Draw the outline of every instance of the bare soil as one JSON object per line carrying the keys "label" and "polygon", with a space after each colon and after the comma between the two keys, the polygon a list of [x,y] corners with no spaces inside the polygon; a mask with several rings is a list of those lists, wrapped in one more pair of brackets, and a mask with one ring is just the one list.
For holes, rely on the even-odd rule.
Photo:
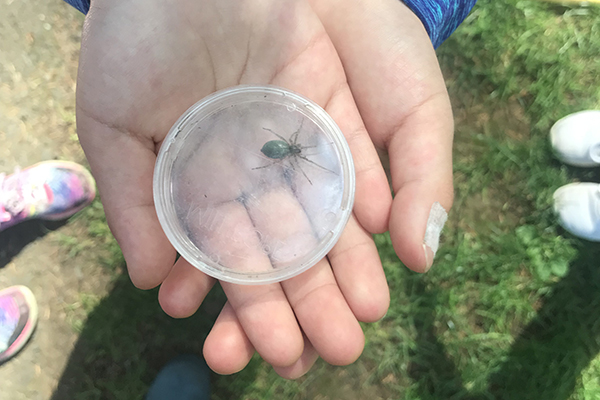
{"label": "bare soil", "polygon": [[[85,158],[76,138],[75,125],[75,87],[81,27],[83,16],[59,0],[24,1],[0,0],[0,120],[0,172],[11,173],[16,166],[25,167],[43,160],[62,159],[85,163]],[[69,316],[80,300],[79,293],[83,291],[103,296],[107,293],[109,277],[93,260],[89,253],[70,258],[64,238],[85,234],[80,223],[42,223],[38,221],[30,221],[0,233],[0,289],[19,284],[28,286],[36,296],[39,308],[39,323],[30,343],[14,358],[0,367],[1,399],[20,400],[51,399],[78,337]]]}

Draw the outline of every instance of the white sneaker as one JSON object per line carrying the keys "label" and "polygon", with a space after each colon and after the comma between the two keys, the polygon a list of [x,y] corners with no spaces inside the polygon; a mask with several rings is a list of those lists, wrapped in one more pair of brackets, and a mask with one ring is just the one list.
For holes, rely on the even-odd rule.
{"label": "white sneaker", "polygon": [[559,188],[554,194],[554,210],[558,216],[559,222],[565,229],[574,235],[591,241],[600,242],[600,184],[592,183],[572,183]]}
{"label": "white sneaker", "polygon": [[558,158],[565,163],[575,166],[584,167],[589,167],[600,166],[600,110],[589,110],[571,114],[561,119],[554,124],[550,132],[551,143]]}

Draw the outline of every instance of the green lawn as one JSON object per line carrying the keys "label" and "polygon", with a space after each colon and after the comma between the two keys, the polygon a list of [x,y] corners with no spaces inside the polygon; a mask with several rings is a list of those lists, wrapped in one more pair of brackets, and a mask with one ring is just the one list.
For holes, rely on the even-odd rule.
{"label": "green lawn", "polygon": [[[553,159],[546,134],[553,122],[566,114],[588,108],[600,108],[600,7],[585,8],[533,1],[503,0],[480,0],[471,16],[438,52],[453,101],[456,119],[455,168],[456,199],[433,270],[423,276],[410,272],[398,260],[386,235],[376,237],[392,293],[391,309],[381,322],[364,326],[367,342],[364,354],[354,365],[342,368],[318,363],[308,375],[292,383],[279,378],[258,357],[241,373],[228,377],[214,376],[214,399],[358,399],[365,400],[388,399],[600,399],[600,245],[579,240],[559,229],[551,211],[551,195],[557,187],[575,180],[600,182],[600,171],[568,168]],[[183,321],[170,319],[159,310],[155,291],[143,292],[133,288],[123,273],[121,257],[105,225],[99,202],[74,223],[84,223],[102,256],[98,262],[114,275],[114,289],[103,299],[82,292],[81,301],[71,312],[74,327],[82,334],[56,394],[78,393],[67,398],[84,399],[140,399],[161,365],[176,353],[198,351],[224,299],[216,289],[196,316]]]}

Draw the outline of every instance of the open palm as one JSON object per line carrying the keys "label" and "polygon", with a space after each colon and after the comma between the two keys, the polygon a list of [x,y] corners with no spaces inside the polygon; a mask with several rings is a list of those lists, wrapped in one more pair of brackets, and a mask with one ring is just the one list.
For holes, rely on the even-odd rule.
{"label": "open palm", "polygon": [[[306,372],[319,355],[332,364],[347,364],[357,359],[365,342],[358,321],[375,321],[383,316],[390,302],[387,286],[371,233],[394,229],[392,236],[400,257],[413,269],[425,270],[427,262],[422,244],[428,210],[434,200],[449,208],[451,200],[451,174],[448,180],[449,153],[451,145],[451,117],[442,84],[437,68],[419,82],[414,76],[402,81],[408,92],[399,98],[388,82],[406,74],[386,62],[385,41],[348,46],[357,30],[348,30],[342,18],[362,18],[358,1],[354,13],[336,14],[334,0],[311,5],[305,0],[210,1],[180,0],[176,4],[162,0],[95,0],[85,23],[78,82],[77,109],[79,136],[101,191],[108,221],[123,251],[133,283],[142,289],[161,285],[159,299],[164,310],[175,318],[194,314],[215,281],[181,258],[175,262],[176,254],[158,223],[152,196],[152,178],[157,151],[172,124],[192,104],[216,90],[240,84],[274,84],[303,94],[322,106],[334,118],[348,139],[357,170],[357,190],[354,214],[329,256],[305,273],[277,285],[244,286],[222,283],[228,300],[205,343],[204,354],[209,366],[219,373],[232,373],[244,368],[255,350],[284,377],[296,377]],[[375,147],[389,148],[396,198],[393,202]],[[392,8],[413,22],[417,40],[427,43],[422,28],[410,13],[394,4]],[[423,110],[441,105],[440,117],[431,127]],[[382,56],[380,65],[366,72],[369,56]],[[424,59],[412,60],[416,71],[432,58],[430,47]],[[406,134],[414,129],[425,131],[421,136]],[[418,83],[438,79],[432,87]],[[388,33],[372,31],[373,39]]]}

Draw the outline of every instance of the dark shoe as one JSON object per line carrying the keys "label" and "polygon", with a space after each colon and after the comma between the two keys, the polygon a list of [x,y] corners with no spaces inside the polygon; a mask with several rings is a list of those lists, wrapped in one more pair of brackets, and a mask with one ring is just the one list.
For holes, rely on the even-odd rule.
{"label": "dark shoe", "polygon": [[209,369],[205,362],[200,357],[192,355],[184,355],[176,358],[167,364],[159,373],[152,384],[145,399],[148,400],[210,400],[210,374]]}

